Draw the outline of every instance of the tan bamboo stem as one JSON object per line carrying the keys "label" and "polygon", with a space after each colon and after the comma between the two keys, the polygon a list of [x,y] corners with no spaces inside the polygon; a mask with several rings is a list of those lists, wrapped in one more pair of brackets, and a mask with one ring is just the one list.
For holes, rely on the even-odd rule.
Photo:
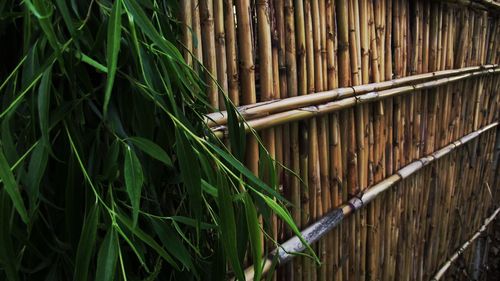
{"label": "tan bamboo stem", "polygon": [[216,51],[217,71],[217,81],[222,90],[219,94],[218,101],[219,99],[219,107],[221,110],[225,110],[224,95],[228,93],[228,82],[226,56],[226,38],[224,24],[224,13],[223,0],[214,0],[214,16],[215,22],[214,26],[215,34],[215,47]]}
{"label": "tan bamboo stem", "polygon": [[[199,5],[199,1],[197,0],[191,0],[191,7],[192,21],[193,33],[196,37],[197,41],[197,44],[193,44],[193,53],[195,57],[196,60],[201,63],[203,62],[203,52],[201,32],[200,13]],[[200,68],[198,64],[194,64],[195,68],[196,69]]]}
{"label": "tan bamboo stem", "polygon": [[432,278],[431,280],[434,281],[440,280],[455,260],[457,260],[472,243],[476,239],[481,236],[482,233],[486,231],[488,226],[492,221],[496,219],[497,216],[500,212],[500,208],[497,208],[492,214],[492,215],[485,219],[484,223],[477,232],[458,249],[442,266],[438,271]]}
{"label": "tan bamboo stem", "polygon": [[[343,87],[335,89],[318,92],[313,95],[299,96],[293,96],[283,99],[257,103],[239,107],[238,109],[241,115],[246,119],[253,119],[258,117],[270,115],[270,114],[304,106],[319,104],[346,97],[348,97],[369,92],[383,90],[398,87],[405,85],[409,85],[428,80],[459,75],[483,69],[489,69],[494,68],[498,65],[483,65],[485,66],[466,67],[459,69],[438,71],[434,72],[419,74],[392,80],[348,87]],[[206,117],[206,123],[211,127],[219,125],[223,125],[227,123],[227,112],[221,111],[208,114]]]}
{"label": "tan bamboo stem", "polygon": [[185,49],[183,51],[183,56],[185,61],[188,65],[192,66],[192,58],[191,53],[193,50],[192,33],[191,29],[193,28],[192,20],[193,18],[192,13],[191,0],[180,0],[180,17],[182,24],[182,43]]}
{"label": "tan bamboo stem", "polygon": [[[250,0],[242,0],[240,1],[236,1],[236,11],[238,22],[238,42],[240,63],[241,85],[241,100],[242,104],[252,104],[256,102],[255,75],[254,71],[255,69],[253,54],[252,35],[250,7]],[[245,163],[254,174],[258,174],[258,148],[257,141],[253,136],[247,137],[247,146]]]}
{"label": "tan bamboo stem", "polygon": [[227,66],[228,88],[228,95],[230,99],[234,105],[238,106],[240,102],[239,95],[239,86],[238,63],[238,58],[236,36],[235,16],[233,0],[224,0],[224,16],[225,32],[226,46]]}
{"label": "tan bamboo stem", "polygon": [[214,19],[213,0],[207,0],[205,1],[200,1],[200,17],[203,48],[203,64],[207,71],[206,80],[208,87],[208,98],[211,106],[216,109],[219,108],[219,98],[217,85],[213,78],[213,77],[217,77],[217,59],[215,51],[215,42]]}

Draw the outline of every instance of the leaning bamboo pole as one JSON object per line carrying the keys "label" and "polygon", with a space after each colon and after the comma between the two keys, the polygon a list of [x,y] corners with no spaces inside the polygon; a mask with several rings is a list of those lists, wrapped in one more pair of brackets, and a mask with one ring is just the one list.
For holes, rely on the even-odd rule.
{"label": "leaning bamboo pole", "polygon": [[[253,119],[275,113],[310,105],[320,104],[342,98],[354,96],[354,95],[394,88],[406,85],[410,85],[429,80],[455,76],[484,69],[491,69],[497,67],[497,65],[485,65],[483,66],[474,66],[457,69],[438,71],[414,75],[381,82],[376,82],[368,84],[349,87],[344,86],[340,88],[318,92],[313,95],[297,96],[292,96],[288,98],[256,103],[252,103],[238,108],[239,113],[246,119]],[[208,114],[205,117],[205,122],[211,127],[223,125],[227,123],[227,112],[221,111]]]}
{"label": "leaning bamboo pole", "polygon": [[[427,82],[385,90],[372,92],[353,97],[349,97],[316,106],[310,106],[292,110],[286,111],[261,118],[254,119],[246,121],[245,125],[247,132],[251,128],[255,130],[259,130],[295,121],[302,120],[352,107],[356,105],[382,100],[391,97],[423,90],[431,89],[451,83],[470,78],[491,74],[500,73],[500,68],[479,71],[452,77],[439,79]],[[223,126],[213,128],[213,131],[216,136],[222,138],[225,134],[227,128]],[[438,110],[436,108],[434,112]]]}
{"label": "leaning bamboo pole", "polygon": [[[484,133],[499,125],[495,122],[464,136],[448,145],[401,168],[394,174],[353,197],[347,202],[334,209],[329,213],[318,220],[302,231],[301,235],[308,244],[312,244],[318,240],[340,224],[345,218],[366,206],[385,191],[402,181],[407,179],[421,169],[442,158],[446,158],[451,152],[464,145],[475,140]],[[270,270],[273,259],[277,259],[279,266],[288,262],[294,257],[294,253],[299,253],[304,251],[306,247],[296,235],[282,244],[272,252],[271,256],[265,259],[263,266],[263,272],[264,274]],[[245,276],[246,280],[253,280],[254,271],[253,266],[245,269]]]}
{"label": "leaning bamboo pole", "polygon": [[477,232],[458,249],[442,266],[432,278],[431,281],[436,281],[441,279],[452,264],[454,262],[460,257],[469,246],[486,231],[489,224],[496,219],[497,216],[500,212],[500,208],[497,208],[489,217],[484,220],[484,223]]}

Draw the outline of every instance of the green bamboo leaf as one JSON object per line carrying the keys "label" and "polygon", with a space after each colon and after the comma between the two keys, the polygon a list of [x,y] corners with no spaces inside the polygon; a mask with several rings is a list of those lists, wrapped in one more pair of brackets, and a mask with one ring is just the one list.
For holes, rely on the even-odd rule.
{"label": "green bamboo leaf", "polygon": [[260,225],[256,209],[251,199],[250,195],[246,191],[243,199],[245,210],[246,219],[253,260],[254,268],[254,280],[261,280],[262,268],[262,248],[263,242],[261,238],[261,232]]}
{"label": "green bamboo leaf", "polygon": [[218,203],[219,207],[220,223],[220,229],[222,237],[222,241],[224,241],[223,246],[234,271],[237,279],[242,281],[245,280],[245,276],[238,258],[237,245],[236,236],[237,238],[236,223],[233,202],[229,187],[225,179],[220,176],[218,185],[219,189]]}
{"label": "green bamboo leaf", "polygon": [[11,228],[11,224],[9,223],[11,211],[11,205],[5,191],[0,189],[0,219],[3,223],[0,224],[0,267],[4,272],[6,276],[8,281],[16,281],[20,280],[19,277],[15,262],[16,260],[16,255],[13,246],[11,235],[12,230]]}
{"label": "green bamboo leaf", "polygon": [[95,280],[100,281],[114,280],[117,259],[118,257],[118,247],[119,247],[117,234],[113,226],[111,226],[108,231],[100,248],[97,261],[96,278]]}
{"label": "green bamboo leaf", "polygon": [[114,3],[109,20],[108,24],[107,43],[107,81],[105,91],[103,111],[105,117],[107,114],[108,106],[112,91],[117,68],[117,63],[118,55],[120,47],[121,31],[121,0],[116,0]]}
{"label": "green bamboo leaf", "polygon": [[[176,143],[177,155],[179,160],[179,164],[184,185],[186,187],[189,198],[190,207],[193,211],[195,219],[201,222],[202,208],[202,198],[201,177],[199,164],[196,155],[185,134],[179,130],[176,132]],[[199,231],[199,227],[197,227],[198,233]]]}
{"label": "green bamboo leaf", "polygon": [[32,13],[34,14],[39,21],[40,26],[47,38],[50,44],[55,51],[59,51],[59,43],[52,24],[51,19],[53,13],[53,9],[51,3],[41,0],[35,0],[33,1],[29,0],[25,0],[24,2]]}
{"label": "green bamboo leaf", "polygon": [[160,240],[167,251],[174,257],[178,260],[190,271],[194,274],[197,274],[190,255],[188,251],[176,233],[169,224],[159,220],[150,218],[150,220],[153,227]]}
{"label": "green bamboo leaf", "polygon": [[75,267],[73,279],[75,281],[84,281],[88,280],[89,266],[95,244],[97,228],[99,217],[100,209],[98,204],[94,204],[91,208],[84,222],[79,241],[75,259]]}
{"label": "green bamboo leaf", "polygon": [[28,186],[27,190],[29,195],[31,210],[32,211],[36,210],[34,208],[39,197],[39,189],[40,183],[45,173],[47,165],[49,151],[48,153],[47,145],[41,141],[36,144],[31,157],[28,168],[28,172],[27,176]]}
{"label": "green bamboo leaf", "polygon": [[135,227],[138,219],[138,215],[140,207],[140,201],[142,188],[144,181],[143,173],[142,169],[141,164],[135,153],[133,151],[130,146],[126,145],[124,151],[124,174],[126,189],[128,195],[132,205],[133,217],[133,226]]}
{"label": "green bamboo leaf", "polygon": [[50,98],[51,94],[50,93],[52,68],[50,65],[43,73],[39,87],[37,102],[38,100],[38,113],[39,117],[40,129],[42,136],[43,143],[48,146],[50,142],[49,141],[49,114]]}
{"label": "green bamboo leaf", "polygon": [[155,143],[147,139],[139,137],[131,137],[127,139],[129,140],[140,149],[147,154],[153,158],[158,160],[165,164],[168,167],[173,167],[171,159],[165,151],[165,150]]}
{"label": "green bamboo leaf", "polygon": [[9,195],[13,203],[15,208],[21,217],[24,223],[28,223],[29,219],[28,218],[27,211],[20,193],[17,183],[8,163],[7,159],[6,159],[2,148],[0,151],[0,178],[2,179],[3,183],[5,189]]}
{"label": "green bamboo leaf", "polygon": [[275,201],[267,196],[259,192],[256,192],[274,212],[276,214],[289,226],[294,233],[294,234],[298,236],[299,240],[305,245],[308,250],[313,256],[318,263],[320,262],[314,251],[310,246],[303,238],[300,231],[295,223],[293,219],[287,210],[281,206]]}
{"label": "green bamboo leaf", "polygon": [[[284,197],[275,190],[271,188],[261,180],[258,178],[247,168],[240,162],[227,152],[223,150],[215,145],[207,142],[206,144],[216,153],[224,159],[234,168],[240,173],[246,177],[251,183],[259,187],[262,191],[266,191],[268,194],[285,203],[289,203]],[[253,189],[252,185],[248,186]]]}
{"label": "green bamboo leaf", "polygon": [[117,217],[121,223],[137,237],[142,241],[152,248],[157,253],[171,265],[178,270],[180,269],[178,265],[172,257],[156,242],[153,238],[138,227],[135,227],[130,219],[120,213],[116,213]]}

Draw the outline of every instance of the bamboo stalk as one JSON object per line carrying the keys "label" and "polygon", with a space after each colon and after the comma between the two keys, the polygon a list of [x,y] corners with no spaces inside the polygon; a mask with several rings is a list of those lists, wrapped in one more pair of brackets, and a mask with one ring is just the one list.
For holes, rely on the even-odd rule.
{"label": "bamboo stalk", "polygon": [[449,258],[432,278],[431,280],[435,281],[439,280],[443,277],[445,273],[450,267],[453,262],[458,259],[469,246],[472,245],[472,242],[482,235],[481,234],[487,230],[487,226],[494,220],[496,219],[496,217],[500,212],[500,208],[497,208],[492,214],[492,215],[485,219],[484,223],[478,231],[468,240]]}
{"label": "bamboo stalk", "polygon": [[192,11],[192,6],[191,8],[192,0],[180,0],[180,17],[182,24],[182,43],[184,48],[183,52],[183,56],[185,61],[188,65],[192,66],[192,58],[191,53],[193,50],[192,33],[191,29],[193,28],[192,18],[193,20]]}
{"label": "bamboo stalk", "polygon": [[[236,1],[236,12],[238,23],[238,40],[241,76],[241,90],[242,94],[241,101],[244,104],[252,104],[256,102],[255,74],[254,72],[255,68],[253,54],[252,35],[250,7],[250,0],[243,0],[241,1]],[[247,145],[245,163],[252,172],[257,175],[258,173],[258,160],[259,156],[257,140],[253,136],[247,137]]]}
{"label": "bamboo stalk", "polygon": [[[193,33],[196,36],[197,40],[197,44],[193,44],[193,53],[195,57],[196,60],[201,63],[203,62],[203,52],[201,32],[200,13],[199,5],[199,1],[197,0],[190,0],[192,1],[191,6],[192,21]],[[194,63],[195,69],[199,69],[199,65]]]}
{"label": "bamboo stalk", "polygon": [[240,102],[239,95],[239,86],[238,63],[238,55],[237,50],[235,18],[234,7],[233,0],[224,0],[224,15],[225,33],[226,45],[227,65],[228,87],[228,95],[230,99],[234,105],[238,106]]}
{"label": "bamboo stalk", "polygon": [[219,94],[218,98],[219,102],[219,109],[225,110],[224,95],[228,93],[228,82],[226,56],[226,38],[224,24],[224,13],[223,0],[214,0],[214,19],[215,43],[217,67],[217,81],[222,90]]}
{"label": "bamboo stalk", "polygon": [[200,1],[200,17],[203,48],[203,63],[206,69],[206,82],[208,86],[208,98],[211,106],[217,110],[219,107],[219,99],[217,86],[213,77],[217,77],[217,59],[215,51],[215,42],[214,19],[213,0]]}

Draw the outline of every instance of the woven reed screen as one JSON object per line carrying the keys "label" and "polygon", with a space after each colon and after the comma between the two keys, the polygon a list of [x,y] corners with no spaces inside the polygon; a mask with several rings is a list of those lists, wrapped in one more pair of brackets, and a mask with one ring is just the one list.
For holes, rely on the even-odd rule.
{"label": "woven reed screen", "polygon": [[[290,210],[297,225],[303,229],[353,198],[360,198],[374,186],[394,174],[404,179],[388,188],[371,202],[348,217],[313,245],[322,262],[320,267],[312,259],[298,256],[278,266],[273,277],[277,280],[429,280],[454,251],[478,229],[499,199],[492,166],[497,127],[492,126],[465,144],[448,151],[436,161],[417,169],[408,178],[396,171],[468,135],[498,121],[500,77],[500,32],[499,3],[491,1],[315,0],[183,0],[180,18],[184,32],[185,60],[206,77],[207,95],[215,113],[207,115],[207,122],[219,137],[225,138],[227,116],[224,112],[224,92],[247,120],[247,131],[254,127],[271,156],[300,177],[277,165],[280,190],[293,205]],[[257,175],[259,170],[259,153],[256,139],[250,135],[246,147],[246,165]],[[461,270],[450,271],[446,276],[450,278],[465,279],[474,250],[464,252]],[[282,243],[293,235],[278,219],[270,229],[274,239]],[[265,246],[270,252],[275,246],[269,241]]]}

